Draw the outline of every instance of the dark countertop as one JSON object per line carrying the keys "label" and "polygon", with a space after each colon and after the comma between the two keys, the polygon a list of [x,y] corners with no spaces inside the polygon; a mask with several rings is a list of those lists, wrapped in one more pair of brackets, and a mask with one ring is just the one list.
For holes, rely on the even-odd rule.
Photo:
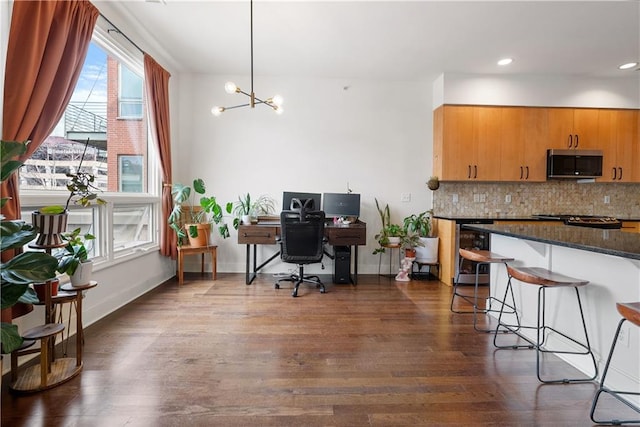
{"label": "dark countertop", "polygon": [[[454,221],[458,224],[487,223],[490,223],[494,221],[501,221],[505,222],[512,221],[552,221],[552,219],[542,219],[531,216],[513,217],[483,216],[465,216],[443,215],[434,214],[434,218],[436,218]],[[640,218],[616,217],[622,221],[640,221]]]}
{"label": "dark countertop", "polygon": [[463,226],[464,228],[509,236],[522,239],[562,246],[621,257],[640,260],[640,233],[630,233],[615,229],[607,230],[593,228],[562,225],[563,226],[527,225],[515,225],[469,224]]}

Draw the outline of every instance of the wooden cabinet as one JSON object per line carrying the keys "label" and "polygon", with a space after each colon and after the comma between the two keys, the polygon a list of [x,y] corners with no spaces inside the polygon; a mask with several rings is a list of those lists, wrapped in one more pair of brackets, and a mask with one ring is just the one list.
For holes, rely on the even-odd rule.
{"label": "wooden cabinet", "polygon": [[598,149],[602,148],[598,136],[598,117],[600,113],[600,109],[585,108],[546,108],[548,115],[548,135],[547,148],[562,149]]}
{"label": "wooden cabinet", "polygon": [[500,150],[500,181],[524,181],[541,182],[546,180],[546,153],[547,143],[546,138],[548,131],[547,109],[543,108],[511,107],[503,107],[501,115],[502,128]]}
{"label": "wooden cabinet", "polygon": [[603,152],[603,176],[597,180],[600,182],[640,182],[640,150],[638,120],[638,110],[603,110],[599,111],[598,128],[599,138]]}
{"label": "wooden cabinet", "polygon": [[499,149],[501,108],[497,107],[445,105],[438,108],[434,113],[434,175],[439,176],[441,180],[458,181],[474,180],[481,181],[495,181],[500,179],[500,159],[495,152]]}

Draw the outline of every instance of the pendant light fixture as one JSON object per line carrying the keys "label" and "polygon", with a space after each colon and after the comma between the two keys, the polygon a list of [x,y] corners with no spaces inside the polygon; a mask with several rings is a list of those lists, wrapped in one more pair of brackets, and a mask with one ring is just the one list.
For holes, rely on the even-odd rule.
{"label": "pendant light fixture", "polygon": [[223,107],[215,106],[211,109],[211,113],[215,116],[221,115],[224,111],[247,106],[253,108],[257,105],[261,104],[272,108],[276,113],[280,114],[284,111],[281,106],[283,100],[281,96],[277,95],[267,99],[263,100],[255,96],[254,89],[253,54],[253,0],[250,0],[250,35],[251,47],[250,51],[251,57],[251,85],[250,94],[244,91],[233,82],[227,82],[225,85],[225,91],[230,94],[233,93],[239,93],[249,97],[249,101],[250,102],[229,107]]}

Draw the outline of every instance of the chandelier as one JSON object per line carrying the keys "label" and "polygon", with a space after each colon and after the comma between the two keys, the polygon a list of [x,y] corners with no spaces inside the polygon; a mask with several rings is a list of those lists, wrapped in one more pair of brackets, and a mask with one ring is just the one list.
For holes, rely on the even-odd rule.
{"label": "chandelier", "polygon": [[230,94],[233,93],[239,93],[249,97],[249,102],[247,103],[226,107],[215,106],[211,109],[211,113],[215,116],[220,116],[224,111],[237,108],[248,106],[252,108],[259,104],[267,106],[273,109],[277,114],[282,114],[283,110],[281,106],[283,100],[281,96],[277,95],[267,99],[263,100],[255,96],[254,90],[253,51],[253,0],[250,0],[250,42],[251,47],[250,51],[251,55],[251,85],[250,94],[244,91],[233,82],[227,82],[225,85],[225,91]]}

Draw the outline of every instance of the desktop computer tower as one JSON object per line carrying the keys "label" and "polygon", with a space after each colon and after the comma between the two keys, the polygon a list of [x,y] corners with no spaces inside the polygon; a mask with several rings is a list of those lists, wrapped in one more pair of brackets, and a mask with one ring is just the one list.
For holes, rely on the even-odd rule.
{"label": "desktop computer tower", "polygon": [[334,246],[334,263],[333,282],[337,284],[347,284],[351,283],[350,272],[351,251],[349,246]]}

